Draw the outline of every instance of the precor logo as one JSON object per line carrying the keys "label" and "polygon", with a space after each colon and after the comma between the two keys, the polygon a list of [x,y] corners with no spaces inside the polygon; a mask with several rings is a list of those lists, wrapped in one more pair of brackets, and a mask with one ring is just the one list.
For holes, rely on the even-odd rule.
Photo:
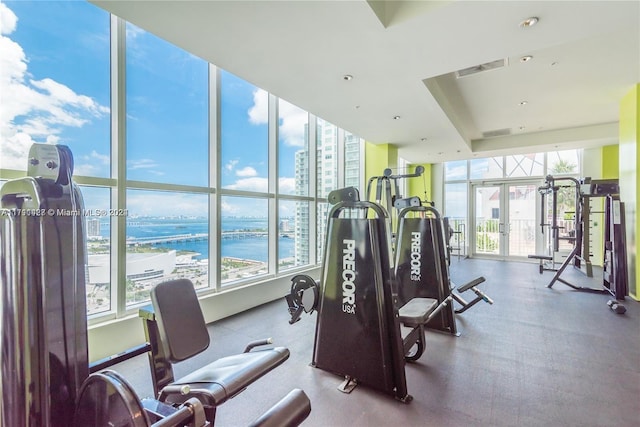
{"label": "precor logo", "polygon": [[421,232],[411,232],[411,274],[410,279],[413,281],[420,281],[421,277],[421,248],[420,244],[421,238]]}
{"label": "precor logo", "polygon": [[355,314],[355,299],[356,295],[355,288],[355,271],[356,266],[355,261],[355,240],[345,239],[343,241],[344,246],[343,251],[342,292],[343,302],[342,311],[349,314]]}

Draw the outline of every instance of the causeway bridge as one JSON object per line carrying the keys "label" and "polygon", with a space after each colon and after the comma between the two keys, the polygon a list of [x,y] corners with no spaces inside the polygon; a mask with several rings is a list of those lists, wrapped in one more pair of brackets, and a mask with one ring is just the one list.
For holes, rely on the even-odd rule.
{"label": "causeway bridge", "polygon": [[[126,243],[128,246],[143,245],[157,245],[167,243],[175,243],[199,241],[208,240],[210,234],[204,233],[193,233],[189,234],[182,234],[166,236],[144,237],[131,237],[127,238]],[[224,231],[221,235],[221,239],[236,239],[259,238],[267,238],[269,232],[265,231]]]}

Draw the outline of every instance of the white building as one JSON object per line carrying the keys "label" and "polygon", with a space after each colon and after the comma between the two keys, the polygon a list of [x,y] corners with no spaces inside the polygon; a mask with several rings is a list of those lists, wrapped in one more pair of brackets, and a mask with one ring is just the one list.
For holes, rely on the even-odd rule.
{"label": "white building", "polygon": [[[128,253],[126,256],[126,278],[135,281],[154,278],[160,278],[173,272],[176,266],[176,251],[172,250],[167,252],[143,253]],[[93,255],[88,255],[88,264],[89,282],[93,285],[111,284],[110,254],[95,254]]]}

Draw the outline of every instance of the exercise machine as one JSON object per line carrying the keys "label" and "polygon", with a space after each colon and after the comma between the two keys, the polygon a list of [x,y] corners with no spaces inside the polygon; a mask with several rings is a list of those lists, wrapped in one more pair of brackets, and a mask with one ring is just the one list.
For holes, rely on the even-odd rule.
{"label": "exercise machine", "polygon": [[445,240],[443,224],[439,213],[435,208],[428,206],[411,206],[401,210],[398,216],[399,221],[395,265],[395,278],[397,282],[398,304],[403,305],[414,298],[430,298],[442,306],[437,315],[428,322],[427,327],[452,334],[458,336],[450,284],[447,261],[444,256],[445,250]]}
{"label": "exercise machine", "polygon": [[[541,228],[550,227],[550,236],[551,242],[549,255],[529,255],[529,258],[540,260],[539,270],[541,274],[545,271],[555,271],[554,275],[547,287],[551,288],[556,282],[560,282],[575,290],[598,293],[609,293],[619,301],[623,301],[628,292],[625,237],[624,205],[619,199],[619,189],[618,180],[594,180],[590,178],[556,177],[550,175],[545,178],[545,185],[538,188],[542,196],[541,211]],[[582,271],[588,278],[593,276],[591,258],[590,220],[591,206],[590,201],[595,198],[604,198],[604,255],[602,288],[594,288],[576,285],[563,278],[562,274],[570,264]],[[563,187],[572,189],[575,200],[575,208],[573,229],[568,236],[561,236],[560,231],[563,227],[558,225],[558,193]],[[554,255],[559,249],[562,238],[569,240],[573,246],[563,263],[556,270]],[[551,195],[551,224],[545,224],[545,199],[547,195]],[[608,305],[617,313],[621,314],[626,311],[621,303],[611,300]],[[568,185],[557,184],[558,181],[569,181]],[[548,261],[552,262],[552,268],[545,267]],[[583,190],[588,184],[588,192]]]}
{"label": "exercise machine", "polygon": [[[424,326],[439,309],[436,301],[428,298],[413,298],[405,304],[399,304],[394,276],[388,215],[380,205],[370,202],[339,202],[330,210],[321,282],[321,291],[318,307],[312,366],[337,374],[345,378],[339,389],[348,393],[359,383],[390,395],[403,402],[409,402],[412,398],[407,389],[404,367],[405,355],[414,360],[420,357],[424,348]],[[403,338],[400,325],[408,326],[409,333]]]}
{"label": "exercise machine", "polygon": [[[6,182],[0,190],[0,329],[0,360],[2,368],[0,383],[0,425],[20,427],[100,427],[113,425],[134,427],[187,426],[213,426],[210,403],[189,392],[190,383],[180,384],[183,399],[140,399],[122,376],[106,368],[127,359],[151,351],[152,343],[146,343],[119,354],[88,364],[86,301],[86,243],[83,217],[85,213],[81,192],[72,180],[73,156],[67,146],[34,143],[29,152],[27,177]],[[302,390],[294,390],[265,414],[255,421],[253,425],[298,425],[310,412],[310,403]],[[267,350],[257,357],[250,349],[233,360],[244,362],[224,367],[226,375],[218,374],[223,379],[231,375],[246,376],[244,387],[276,366],[288,356],[288,351],[273,349],[280,356],[273,356]],[[194,329],[198,320],[190,311],[181,313],[183,323],[175,323],[170,315],[160,331],[172,330],[172,336],[179,330],[188,340],[171,348],[173,355],[193,350],[182,346],[193,343],[191,333],[199,330],[199,340],[203,329]],[[178,385],[170,381],[161,391],[167,394]],[[221,384],[231,383],[238,388],[238,380],[233,379]]]}
{"label": "exercise machine", "polygon": [[[393,174],[392,169],[388,168],[384,170],[383,175],[371,177],[368,181],[367,188],[367,200],[374,201],[384,207],[389,214],[393,213],[393,208],[400,209],[410,206],[418,206],[422,204],[421,199],[417,196],[405,198],[400,194],[400,188],[398,180],[423,176],[424,170],[423,166],[417,165],[413,173],[403,174]],[[371,194],[372,187],[375,182],[376,189],[375,194],[375,199],[372,199]]]}
{"label": "exercise machine", "polygon": [[[574,285],[560,276],[571,263],[575,268],[584,272],[589,277],[593,276],[589,248],[583,248],[585,228],[585,224],[583,212],[584,202],[582,195],[581,186],[590,183],[590,178],[579,179],[572,177],[556,177],[549,175],[545,179],[545,185],[538,188],[541,195],[541,228],[544,232],[544,227],[550,227],[550,237],[551,241],[550,254],[546,256],[529,255],[529,258],[540,259],[539,272],[554,270],[555,274],[547,286],[551,288],[557,280],[577,290],[600,292],[591,288]],[[573,229],[562,235],[561,230],[565,227],[558,225],[559,209],[558,205],[559,191],[566,188],[570,189],[573,194],[575,209],[573,213]],[[572,248],[558,269],[555,268],[555,254],[560,251],[560,240],[567,240],[572,244]],[[545,199],[547,195],[551,195],[551,224],[545,223],[546,214],[545,207]],[[543,267],[543,261],[548,261],[551,256],[552,268]],[[567,182],[570,184],[562,185],[557,182]]]}
{"label": "exercise machine", "polygon": [[[393,222],[393,208],[398,212],[398,223],[403,222],[400,212],[420,212],[423,218],[428,211],[435,219],[423,219],[428,231],[425,236],[441,236],[444,232],[444,237],[433,238],[429,243],[422,242],[425,252],[431,254],[428,264],[432,274],[424,274],[421,295],[436,298],[439,304],[443,303],[449,296],[463,307],[459,309],[455,309],[455,313],[462,313],[482,301],[493,305],[493,300],[478,288],[479,284],[485,281],[484,277],[477,278],[455,290],[456,285],[449,281],[448,267],[439,265],[441,260],[447,259],[447,265],[450,265],[452,248],[451,239],[455,232],[458,237],[463,233],[454,231],[449,224],[448,218],[442,217],[433,207],[433,203],[421,200],[418,196],[403,198],[400,194],[398,180],[423,176],[424,167],[416,166],[414,173],[393,175],[391,168],[385,170],[382,176],[375,176],[369,179],[367,187],[367,199],[371,200],[372,183],[376,183],[375,202],[381,204],[384,200],[387,211],[391,213],[391,217]],[[442,318],[450,309],[442,310],[439,322],[431,321],[428,328],[451,331],[456,335],[455,318],[452,312],[447,319]],[[392,221],[391,226],[394,248],[398,254],[402,252],[394,246],[402,244],[406,247],[410,246],[409,237],[405,236],[403,242],[392,233],[396,230]],[[468,290],[472,291],[477,295],[474,299],[468,302],[459,294]],[[403,277],[398,283],[411,283],[410,277]],[[457,248],[459,257],[461,249]],[[422,209],[424,206],[431,209]],[[415,223],[412,219],[409,223]],[[440,230],[436,232],[431,230]]]}
{"label": "exercise machine", "polygon": [[[324,257],[320,283],[306,275],[293,276],[290,292],[285,297],[291,318],[288,323],[293,324],[299,321],[303,313],[318,312],[317,317],[312,366],[337,374],[345,378],[338,390],[348,393],[359,383],[391,395],[400,401],[409,402],[412,398],[407,389],[404,363],[417,361],[423,354],[426,346],[425,331],[427,327],[458,336],[453,305],[454,298],[448,272],[448,259],[443,221],[437,210],[430,206],[422,206],[420,201],[400,210],[395,253],[392,247],[391,221],[385,208],[378,203],[359,200],[357,189],[351,187],[330,192],[328,199],[334,205],[329,214]],[[464,286],[475,289],[485,278],[480,278]]]}
{"label": "exercise machine", "polygon": [[[437,255],[443,243],[441,224],[437,221],[432,229],[432,220],[421,221],[426,234],[408,244],[408,257],[405,251],[398,252],[394,262],[388,216],[384,208],[376,203],[353,200],[353,192],[341,191],[333,195],[344,200],[336,202],[329,215],[326,248],[320,284],[307,275],[298,275],[293,278],[290,292],[286,297],[292,324],[298,321],[303,313],[318,311],[312,366],[340,375],[346,380],[337,388],[347,393],[352,391],[357,384],[362,384],[391,395],[400,401],[409,402],[412,398],[407,389],[404,364],[418,360],[425,351],[425,328],[429,326],[457,335],[448,282],[444,280],[428,281],[433,269],[438,267],[443,258]],[[412,233],[401,218],[398,243],[401,248],[405,233]],[[411,244],[420,246],[420,257],[411,256]],[[414,273],[414,285],[405,283],[405,272]],[[415,282],[423,282],[416,288]],[[433,208],[419,207],[428,210]]]}
{"label": "exercise machine", "polygon": [[[579,179],[572,177],[555,177],[549,174],[545,179],[544,185],[538,188],[541,198],[540,222],[541,232],[545,234],[545,227],[550,227],[547,235],[549,242],[548,254],[527,255],[531,259],[537,259],[539,263],[539,272],[550,271],[556,272],[549,285],[550,288],[558,280],[565,282],[560,277],[565,268],[572,263],[578,269],[583,268],[583,272],[590,278],[592,274],[592,269],[589,257],[589,250],[584,251],[582,246],[584,230],[583,211],[583,202],[581,192],[581,186],[590,182],[590,178]],[[562,235],[561,231],[566,227],[559,225],[559,192],[568,190],[572,193],[575,210],[573,214],[573,224],[570,230]],[[558,269],[556,268],[557,258],[562,240],[570,242],[573,247]],[[548,196],[551,201],[551,222],[546,224],[547,213],[545,200]]]}
{"label": "exercise machine", "polygon": [[[628,283],[625,220],[625,214],[624,203],[619,200],[619,189],[617,179],[615,182],[602,180],[598,181],[591,182],[589,197],[604,197],[604,241],[603,286],[617,301],[623,301],[628,293]],[[617,312],[622,309],[613,310]]]}

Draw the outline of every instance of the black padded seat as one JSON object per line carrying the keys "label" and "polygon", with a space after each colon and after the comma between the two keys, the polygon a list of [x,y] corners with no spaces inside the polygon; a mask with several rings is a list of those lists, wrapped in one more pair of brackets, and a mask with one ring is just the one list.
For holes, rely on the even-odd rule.
{"label": "black padded seat", "polygon": [[[188,385],[190,389],[190,395],[198,394],[198,398],[206,405],[217,406],[235,396],[266,373],[279,365],[289,357],[289,350],[282,347],[276,347],[272,349],[239,354],[222,358],[211,363],[179,379],[163,390],[160,395],[169,394]],[[181,401],[185,398],[181,397],[177,400]]]}
{"label": "black padded seat", "polygon": [[554,257],[543,255],[528,255],[528,258],[532,259],[545,260],[552,260],[553,258]]}
{"label": "black padded seat", "polygon": [[[245,389],[253,382],[284,362],[289,356],[289,350],[283,347],[276,347],[262,350],[248,351],[219,359],[169,384],[160,391],[159,400],[175,403],[181,403],[192,397],[197,397],[205,406],[216,407]],[[169,362],[174,363],[184,360],[204,351],[210,344],[209,334],[192,281],[185,279],[177,279],[158,284],[151,292],[151,298],[161,340]]]}
{"label": "black padded seat", "polygon": [[478,285],[486,281],[486,279],[482,276],[479,277],[459,287],[458,290],[461,293],[473,288]]}
{"label": "black padded seat", "polygon": [[398,310],[399,316],[399,320],[406,326],[415,326],[426,323],[430,314],[435,310],[438,305],[438,300],[431,298],[413,298]]}

